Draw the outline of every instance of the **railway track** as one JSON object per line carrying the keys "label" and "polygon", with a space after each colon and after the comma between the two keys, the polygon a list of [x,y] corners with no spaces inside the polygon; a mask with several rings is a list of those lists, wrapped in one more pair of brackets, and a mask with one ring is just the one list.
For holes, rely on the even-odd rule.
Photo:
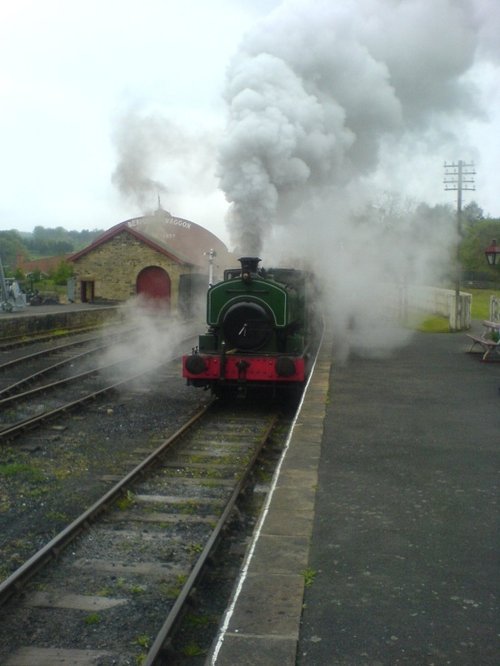
{"label": "railway track", "polygon": [[133,340],[135,336],[140,335],[142,330],[137,326],[114,326],[111,330],[102,331],[76,336],[66,342],[61,342],[60,338],[51,340],[44,343],[31,343],[36,349],[28,354],[19,348],[11,351],[0,350],[0,390],[4,391],[8,384],[19,377],[25,377],[28,381],[32,374],[36,377],[51,373],[85,356],[102,352],[118,344]]}
{"label": "railway track", "polygon": [[80,363],[87,357],[103,353],[117,344],[126,342],[137,332],[137,328],[123,328],[109,334],[89,335],[80,337],[69,342],[39,346],[37,350],[28,354],[20,354],[19,351],[0,354],[0,397],[5,397],[19,391],[28,384],[35,382],[76,362]]}
{"label": "railway track", "polygon": [[[3,380],[0,392],[0,443],[10,440],[24,431],[35,427],[46,421],[128,384],[155,369],[159,361],[155,356],[141,364],[140,370],[132,367],[130,350],[140,334],[136,328],[113,334],[103,345],[101,338],[89,338],[84,341],[68,343],[12,359],[0,366],[0,374]],[[113,354],[113,361],[104,361],[109,350],[116,351],[118,344],[122,353]],[[55,363],[47,362],[55,353],[60,358]],[[47,378],[55,375],[61,378],[47,382]],[[16,378],[14,382],[9,383],[13,370]],[[28,385],[37,387],[22,391]],[[80,351],[82,343],[86,346],[86,350]],[[35,372],[33,366],[36,362],[39,367]],[[161,362],[169,361],[168,357]]]}
{"label": "railway track", "polygon": [[98,664],[102,666],[141,663],[149,665],[157,663],[174,630],[209,555],[213,550],[244,486],[260,451],[278,420],[278,414],[270,407],[257,409],[240,405],[234,408],[211,402],[116,484],[96,502],[0,585],[0,663],[10,666],[69,664]]}
{"label": "railway track", "polygon": [[63,338],[79,338],[86,335],[94,336],[97,330],[102,333],[108,330],[114,330],[118,324],[115,323],[102,324],[74,329],[51,331],[45,333],[28,335],[24,334],[15,336],[5,337],[0,339],[0,354],[7,353],[27,347],[39,344],[50,344]]}

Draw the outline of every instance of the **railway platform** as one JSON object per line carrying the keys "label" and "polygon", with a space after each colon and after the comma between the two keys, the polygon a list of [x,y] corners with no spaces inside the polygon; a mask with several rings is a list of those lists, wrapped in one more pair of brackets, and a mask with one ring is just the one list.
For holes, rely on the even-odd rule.
{"label": "railway platform", "polygon": [[383,358],[352,357],[343,365],[335,361],[335,346],[327,345],[317,365],[233,595],[207,663],[219,666],[389,666],[396,664],[486,666],[498,663],[498,554],[499,538],[496,482],[499,468],[500,428],[499,364],[480,362],[481,355],[467,354],[469,345],[464,334],[415,334],[410,344]]}
{"label": "railway platform", "polygon": [[28,306],[8,312],[0,310],[0,343],[4,340],[9,338],[23,335],[32,336],[59,329],[76,329],[88,326],[96,326],[110,321],[120,315],[120,308],[115,305],[83,303],[63,303],[50,305]]}

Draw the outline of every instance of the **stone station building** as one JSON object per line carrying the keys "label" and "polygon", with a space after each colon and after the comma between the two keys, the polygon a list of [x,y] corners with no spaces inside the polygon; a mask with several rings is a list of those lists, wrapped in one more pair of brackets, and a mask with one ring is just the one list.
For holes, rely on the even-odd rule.
{"label": "stone station building", "polygon": [[234,264],[235,260],[222,241],[209,231],[190,221],[173,216],[160,207],[153,214],[124,221],[114,226],[85,248],[68,258],[74,265],[73,301],[77,303],[110,302],[124,302],[139,295],[151,302],[174,312],[182,310],[197,288],[206,291],[209,278],[209,263],[213,269],[214,280],[221,279],[223,270]]}

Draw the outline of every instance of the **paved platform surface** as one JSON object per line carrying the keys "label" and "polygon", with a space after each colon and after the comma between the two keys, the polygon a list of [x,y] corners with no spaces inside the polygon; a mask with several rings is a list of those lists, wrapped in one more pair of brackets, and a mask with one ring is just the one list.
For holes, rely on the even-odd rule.
{"label": "paved platform surface", "polygon": [[352,358],[343,366],[324,356],[309,390],[270,500],[216,645],[206,663],[225,665],[305,666],[492,665],[500,662],[498,598],[499,587],[497,482],[500,444],[500,363],[480,363],[480,355],[465,353],[471,345],[464,334],[416,334],[410,345],[383,359]]}

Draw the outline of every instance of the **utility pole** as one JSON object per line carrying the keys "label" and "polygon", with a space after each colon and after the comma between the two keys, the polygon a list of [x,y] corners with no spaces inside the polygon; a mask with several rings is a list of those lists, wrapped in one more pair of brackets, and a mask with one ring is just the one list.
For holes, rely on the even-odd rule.
{"label": "utility pole", "polygon": [[446,191],[457,191],[457,211],[456,215],[457,225],[456,273],[455,284],[455,330],[459,330],[459,317],[461,313],[460,302],[460,275],[461,269],[459,257],[459,249],[462,236],[462,192],[465,190],[475,190],[474,178],[475,172],[474,167],[474,163],[469,163],[459,160],[458,162],[450,163],[444,163],[445,175],[444,183]]}

